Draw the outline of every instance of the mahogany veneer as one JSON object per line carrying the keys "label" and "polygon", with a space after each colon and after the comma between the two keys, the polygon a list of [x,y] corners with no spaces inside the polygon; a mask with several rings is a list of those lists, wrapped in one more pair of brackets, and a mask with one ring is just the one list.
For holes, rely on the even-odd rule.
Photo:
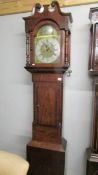
{"label": "mahogany veneer", "polygon": [[65,163],[65,154],[66,146],[66,142],[65,140],[61,141],[64,143],[60,144],[46,142],[34,141],[34,140],[30,142],[27,147],[27,159],[28,159],[31,166],[29,170],[28,174],[33,175],[47,175],[64,175]]}

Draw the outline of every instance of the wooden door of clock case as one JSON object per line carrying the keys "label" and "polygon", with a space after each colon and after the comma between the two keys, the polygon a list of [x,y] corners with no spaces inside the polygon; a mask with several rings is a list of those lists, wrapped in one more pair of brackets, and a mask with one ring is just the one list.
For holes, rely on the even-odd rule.
{"label": "wooden door of clock case", "polygon": [[29,170],[28,175],[64,175],[66,142],[66,141],[62,136],[62,123],[63,89],[63,76],[64,72],[66,72],[70,65],[70,34],[71,36],[70,27],[70,23],[72,22],[72,18],[71,13],[65,13],[61,12],[58,2],[54,1],[49,5],[44,5],[43,7],[39,4],[35,4],[35,11],[33,15],[28,17],[24,18],[25,22],[26,40],[26,70],[32,73],[33,88],[34,110],[33,108],[34,119],[32,125],[32,137],[31,141],[27,145],[27,159],[29,162],[30,166]]}
{"label": "wooden door of clock case", "polygon": [[62,117],[62,111],[63,85],[63,75],[61,74],[51,74],[53,73],[48,74],[44,74],[40,73],[41,74],[34,74],[32,75],[34,87],[34,112],[33,131],[33,139],[36,140],[51,142],[61,143],[61,136],[62,120],[61,115]]}

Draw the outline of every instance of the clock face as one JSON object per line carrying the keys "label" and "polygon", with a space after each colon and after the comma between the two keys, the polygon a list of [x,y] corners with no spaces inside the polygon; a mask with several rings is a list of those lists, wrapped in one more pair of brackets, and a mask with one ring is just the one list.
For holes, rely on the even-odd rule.
{"label": "clock face", "polygon": [[54,64],[52,63],[57,63],[59,62],[60,52],[60,41],[59,36],[56,30],[53,26],[47,25],[42,26],[39,30],[36,38],[35,39],[35,63],[41,63],[45,64],[44,63],[48,64],[50,63]]}
{"label": "clock face", "polygon": [[52,38],[44,38],[38,41],[40,42],[37,43],[35,52],[36,56],[38,59],[40,63],[51,63],[56,62],[60,54],[60,46],[58,41],[56,40],[58,39]]}

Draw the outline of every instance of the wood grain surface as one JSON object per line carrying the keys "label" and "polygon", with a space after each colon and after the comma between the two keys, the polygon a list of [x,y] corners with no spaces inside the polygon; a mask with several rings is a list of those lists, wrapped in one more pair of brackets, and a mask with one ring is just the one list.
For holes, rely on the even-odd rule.
{"label": "wood grain surface", "polygon": [[[49,4],[53,1],[51,0],[32,0],[34,1],[30,0],[0,0],[0,15],[3,15],[17,13],[28,12],[32,11],[32,9],[35,4],[40,2],[42,4]],[[61,7],[70,6],[85,4],[94,3],[98,3],[98,0],[85,0],[87,1],[83,0],[58,0],[59,3]]]}

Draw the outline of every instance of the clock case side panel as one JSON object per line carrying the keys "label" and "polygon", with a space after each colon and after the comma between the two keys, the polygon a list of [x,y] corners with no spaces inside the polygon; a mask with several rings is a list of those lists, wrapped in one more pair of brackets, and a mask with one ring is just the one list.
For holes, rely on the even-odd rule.
{"label": "clock case side panel", "polygon": [[90,75],[92,75],[94,79],[94,83],[93,81],[94,87],[94,95],[93,112],[93,119],[92,123],[93,125],[92,129],[91,144],[90,148],[88,148],[86,154],[87,152],[87,160],[86,171],[86,175],[97,175],[98,173],[98,76],[97,78],[98,74],[98,8],[92,8],[90,9],[89,18],[91,22],[90,31],[90,48],[89,63],[89,67],[88,67]]}
{"label": "clock case side panel", "polygon": [[93,70],[93,64],[94,66],[93,61],[94,63],[93,58],[94,52],[93,54],[94,50],[94,45],[93,47],[94,43],[94,36],[93,38],[94,34],[94,27],[92,24],[90,27],[90,37],[89,50],[89,62],[88,69],[91,73]]}
{"label": "clock case side panel", "polygon": [[90,74],[96,76],[98,75],[98,8],[90,8],[89,18],[91,22],[90,29],[90,47],[89,62],[89,68],[88,66],[89,72]]}
{"label": "clock case side panel", "polygon": [[93,120],[93,131],[92,140],[92,144],[91,148],[93,152],[94,153],[98,153],[98,79],[96,76],[94,79],[94,105]]}
{"label": "clock case side panel", "polygon": [[94,23],[96,24],[92,24],[90,30],[90,48],[89,63],[89,70],[90,74],[94,75],[98,75],[98,23]]}

